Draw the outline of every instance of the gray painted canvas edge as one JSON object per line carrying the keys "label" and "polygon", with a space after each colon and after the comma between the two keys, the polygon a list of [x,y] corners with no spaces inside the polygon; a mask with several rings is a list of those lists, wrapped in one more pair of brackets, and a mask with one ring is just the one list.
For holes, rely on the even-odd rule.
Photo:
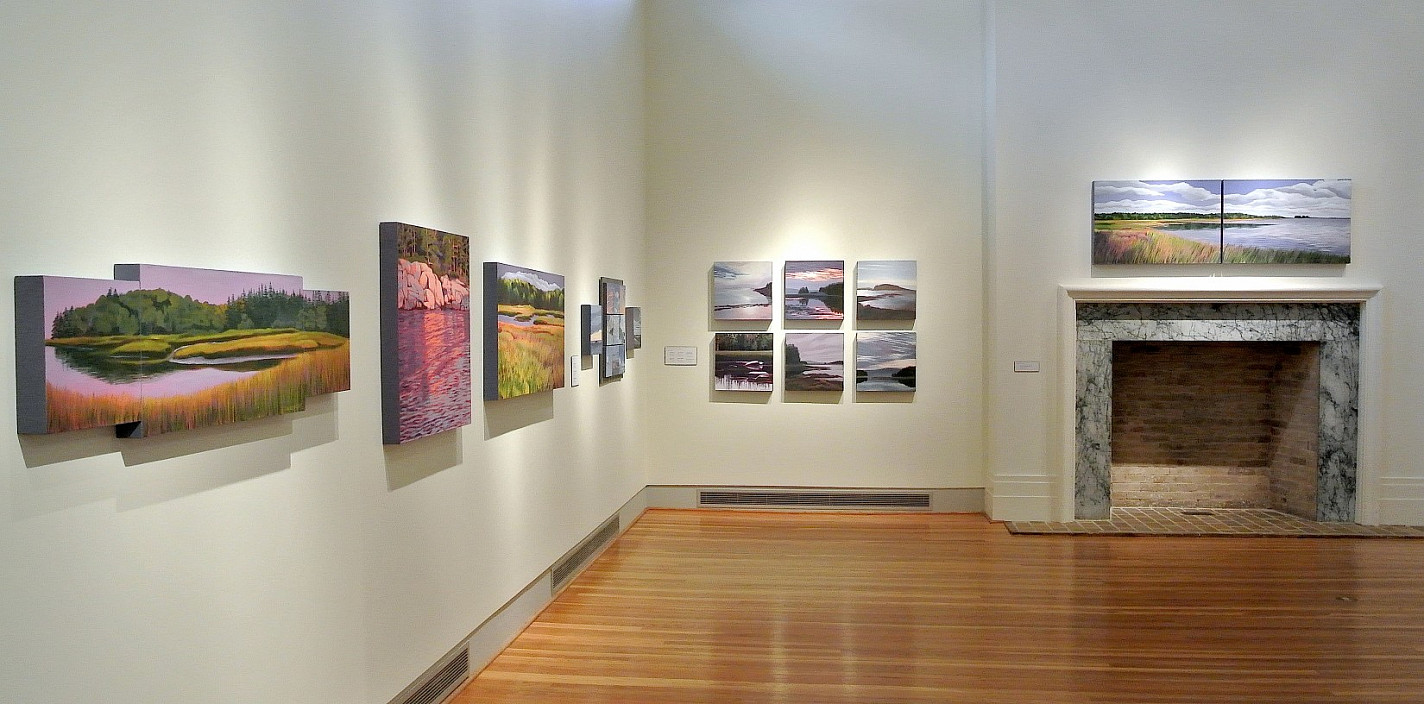
{"label": "gray painted canvas edge", "polygon": [[22,434],[44,434],[48,432],[45,386],[44,351],[45,332],[44,309],[44,276],[16,276],[14,280],[16,387],[17,430]]}
{"label": "gray painted canvas edge", "polygon": [[379,290],[378,309],[380,333],[381,397],[383,444],[400,444],[400,414],[399,387],[397,303],[398,267],[398,240],[401,223],[393,222],[381,222],[379,228]]}
{"label": "gray painted canvas edge", "polygon": [[489,401],[499,400],[498,379],[498,302],[499,292],[497,262],[484,262],[482,318],[483,340],[482,368],[483,372],[483,400]]}

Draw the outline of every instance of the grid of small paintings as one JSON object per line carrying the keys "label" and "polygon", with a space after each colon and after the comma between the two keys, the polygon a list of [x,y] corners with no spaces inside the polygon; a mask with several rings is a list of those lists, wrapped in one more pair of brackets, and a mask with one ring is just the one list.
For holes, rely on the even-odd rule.
{"label": "grid of small paintings", "polygon": [[[857,392],[913,392],[915,388],[915,337],[912,327],[917,315],[918,274],[916,260],[863,260],[854,264],[854,286],[848,286],[846,261],[817,259],[784,261],[781,291],[784,328],[780,350],[783,387],[787,393],[822,392],[841,393],[845,390],[848,359],[855,361],[856,378],[853,387]],[[773,391],[777,353],[776,333],[766,329],[774,317],[774,261],[717,261],[711,267],[711,320],[720,330],[715,333],[713,347],[713,390],[718,391]],[[840,327],[853,309],[856,328],[854,358],[847,358],[846,333],[829,331]],[[638,339],[635,320],[629,322],[631,345]]]}
{"label": "grid of small paintings", "polygon": [[600,306],[602,310],[603,336],[602,362],[599,367],[601,379],[614,379],[622,376],[626,370],[626,323],[624,319],[626,315],[626,289],[622,280],[604,277],[600,277]]}

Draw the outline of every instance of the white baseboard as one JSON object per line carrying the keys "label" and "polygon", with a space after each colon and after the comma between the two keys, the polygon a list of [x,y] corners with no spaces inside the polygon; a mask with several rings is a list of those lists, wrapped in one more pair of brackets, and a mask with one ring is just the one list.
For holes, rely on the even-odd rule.
{"label": "white baseboard", "polygon": [[986,489],[986,513],[992,520],[1054,520],[1052,483],[1049,477],[1042,475],[996,475],[990,487]]}
{"label": "white baseboard", "polygon": [[1383,477],[1380,481],[1380,493],[1382,497],[1379,501],[1379,524],[1384,525],[1401,525],[1424,526],[1424,478],[1416,477]]}

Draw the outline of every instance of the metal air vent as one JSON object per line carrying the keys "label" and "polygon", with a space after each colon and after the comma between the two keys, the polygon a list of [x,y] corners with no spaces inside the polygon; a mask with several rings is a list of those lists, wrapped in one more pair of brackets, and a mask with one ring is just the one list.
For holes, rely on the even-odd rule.
{"label": "metal air vent", "polygon": [[931,495],[927,492],[816,491],[710,490],[701,490],[698,495],[698,507],[782,508],[813,509],[910,509],[930,510],[931,506]]}
{"label": "metal air vent", "polygon": [[469,646],[463,646],[451,655],[447,655],[447,661],[442,665],[438,665],[409,687],[399,696],[390,704],[437,704],[443,701],[465,681],[470,673]]}
{"label": "metal air vent", "polygon": [[615,515],[577,547],[551,568],[551,591],[556,591],[575,575],[587,560],[615,538],[619,533],[620,525],[619,516]]}

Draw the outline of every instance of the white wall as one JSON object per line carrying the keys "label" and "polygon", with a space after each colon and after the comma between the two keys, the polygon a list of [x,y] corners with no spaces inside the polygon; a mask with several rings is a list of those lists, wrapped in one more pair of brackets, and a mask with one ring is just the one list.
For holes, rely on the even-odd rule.
{"label": "white wall", "polygon": [[[1059,283],[1095,277],[1143,276],[1147,268],[1090,267],[1090,182],[1099,179],[1353,177],[1352,263],[1343,267],[1204,267],[1155,269],[1153,275],[1262,276],[1381,284],[1383,367],[1366,371],[1366,383],[1385,389],[1383,403],[1373,411],[1380,438],[1377,473],[1381,521],[1424,523],[1424,434],[1424,356],[1424,325],[1417,313],[1424,301],[1424,278],[1417,273],[1424,252],[1414,205],[1424,201],[1424,109],[1424,91],[1417,77],[1424,68],[1424,31],[1417,2],[1207,1],[1188,3],[1144,3],[1131,0],[1004,0],[993,4],[993,136],[990,147],[992,233],[989,239],[989,337],[986,344],[988,464],[996,518],[1045,517],[1053,471],[1059,466],[1058,374],[1056,363],[1056,288]],[[1012,374],[1012,360],[1043,359],[1045,374]]]}
{"label": "white wall", "polygon": [[[385,702],[645,484],[637,433],[638,362],[626,380],[601,387],[590,370],[576,389],[475,407],[475,425],[405,447],[384,449],[380,442],[377,300],[377,223],[398,219],[471,236],[473,260],[501,260],[565,274],[573,302],[593,301],[598,275],[623,277],[636,296],[643,292],[641,19],[633,0],[519,0],[460,3],[414,0],[111,3],[59,0],[0,4],[0,270],[4,277],[38,274],[107,278],[116,262],[140,262],[298,274],[312,287],[350,290],[353,297],[353,391],[310,400],[308,410],[290,417],[121,442],[102,430],[24,438],[5,432],[0,465],[0,699],[11,702]],[[0,325],[0,369],[13,365],[11,324]],[[0,374],[0,397],[13,398],[13,381]],[[0,427],[14,428],[14,411],[2,406]],[[8,284],[0,310],[13,309]]]}
{"label": "white wall", "polygon": [[[650,478],[656,484],[942,487],[982,487],[980,402],[983,41],[980,3],[907,0],[846,2],[803,0],[688,2],[648,2],[648,285],[645,295],[645,402]],[[709,270],[717,260],[772,260],[778,274],[787,259],[845,259],[850,270],[859,259],[917,259],[919,278],[917,390],[910,403],[880,403],[852,391],[817,402],[787,397],[779,390],[769,395],[711,391],[710,349],[713,331],[735,328],[710,321]],[[658,367],[663,345],[696,345],[701,359],[697,367]],[[808,329],[784,324],[779,310],[770,330]],[[835,329],[853,336],[852,319]]]}

